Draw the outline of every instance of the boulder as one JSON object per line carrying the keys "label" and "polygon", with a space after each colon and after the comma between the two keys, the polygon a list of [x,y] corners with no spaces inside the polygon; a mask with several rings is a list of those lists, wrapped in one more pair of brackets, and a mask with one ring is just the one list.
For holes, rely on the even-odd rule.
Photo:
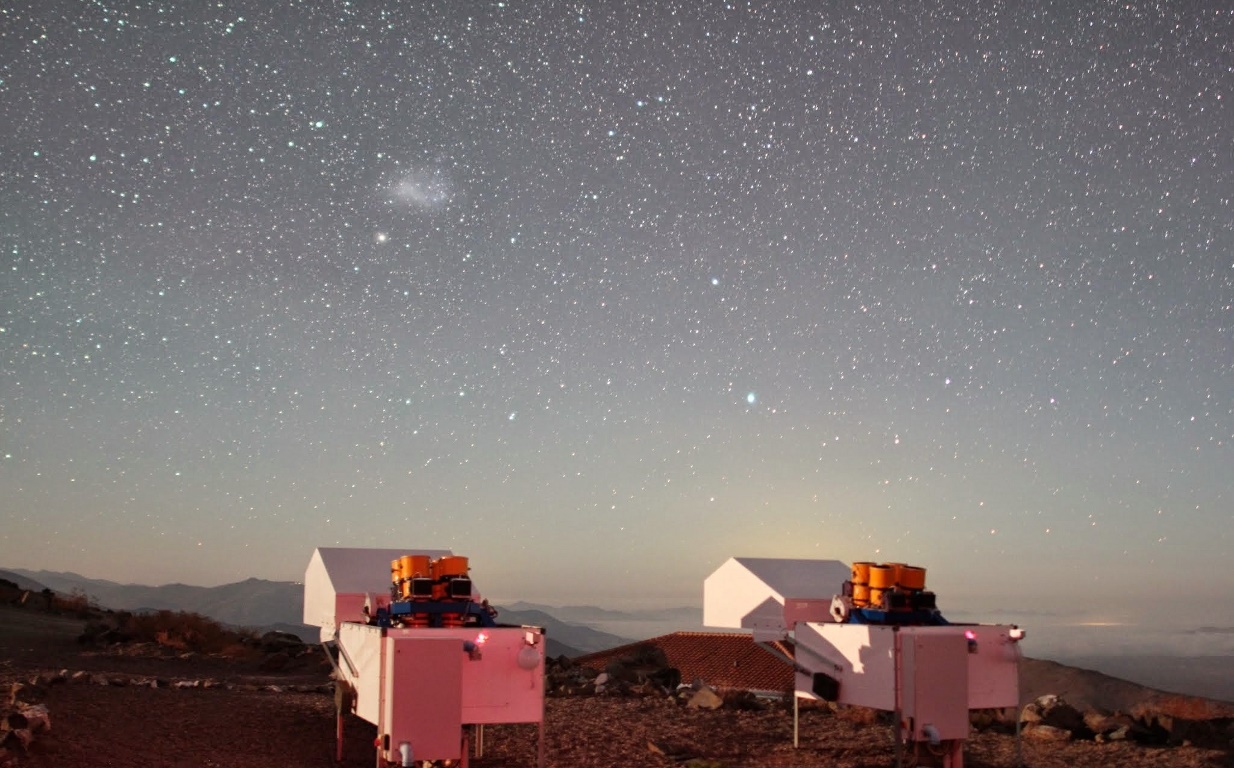
{"label": "boulder", "polygon": [[670,666],[663,649],[653,645],[637,646],[631,653],[609,662],[604,671],[610,677],[605,683],[619,682],[634,686],[640,686],[647,683],[654,684],[665,692],[671,692],[679,685],[681,679],[679,670]]}
{"label": "boulder", "polygon": [[1083,715],[1059,696],[1050,694],[1040,697],[1035,701],[1025,706],[1020,715],[1020,722],[1031,725],[1044,725],[1064,730],[1076,736],[1088,736]]}
{"label": "boulder", "polygon": [[977,731],[989,731],[1010,732],[1014,729],[1016,714],[1015,708],[1001,709],[994,708],[992,709],[980,709],[970,711],[970,726]]}
{"label": "boulder", "polygon": [[1234,720],[1234,705],[1210,700],[1170,694],[1155,697],[1134,707],[1131,713],[1138,727],[1149,735],[1143,741],[1179,745],[1187,743],[1223,748],[1231,744],[1226,732]]}
{"label": "boulder", "polygon": [[765,703],[759,699],[756,695],[749,691],[741,690],[731,690],[725,692],[722,697],[725,708],[741,711],[762,711],[766,709]]}
{"label": "boulder", "polygon": [[1176,694],[1160,694],[1149,699],[1132,708],[1130,714],[1138,719],[1144,719],[1149,715],[1164,715],[1180,719],[1197,721],[1225,720],[1234,719],[1234,703],[1224,702],[1196,697]]}
{"label": "boulder", "polygon": [[589,694],[594,692],[594,681],[597,676],[595,671],[589,668],[579,666],[567,657],[561,656],[555,659],[549,659],[546,664],[545,675],[545,691],[547,695],[563,696]]}
{"label": "boulder", "polygon": [[1084,723],[1087,730],[1092,733],[1095,740],[1104,742],[1111,741],[1133,740],[1143,742],[1150,740],[1150,733],[1133,718],[1127,714],[1119,713],[1109,714],[1096,710],[1089,710],[1084,713]]}
{"label": "boulder", "polygon": [[299,636],[286,632],[272,630],[265,633],[261,636],[258,642],[262,650],[273,653],[282,652],[292,656],[298,655],[307,650],[307,646]]}
{"label": "boulder", "polygon": [[657,686],[663,691],[668,692],[674,691],[681,681],[681,675],[679,669],[672,667],[663,667],[654,671],[648,675],[648,682]]}

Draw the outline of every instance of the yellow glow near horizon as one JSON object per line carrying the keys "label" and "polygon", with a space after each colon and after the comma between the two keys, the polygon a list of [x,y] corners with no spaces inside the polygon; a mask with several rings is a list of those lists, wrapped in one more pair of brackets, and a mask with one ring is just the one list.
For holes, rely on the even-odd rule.
{"label": "yellow glow near horizon", "polygon": [[1132,622],[1112,621],[1087,621],[1072,623],[1064,626],[1095,627],[1114,627],[1135,626],[1136,624]]}

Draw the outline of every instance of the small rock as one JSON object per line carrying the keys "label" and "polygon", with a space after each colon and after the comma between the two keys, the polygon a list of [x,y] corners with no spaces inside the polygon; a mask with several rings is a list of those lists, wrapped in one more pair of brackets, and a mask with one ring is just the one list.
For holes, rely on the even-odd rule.
{"label": "small rock", "polygon": [[677,745],[662,741],[648,740],[648,749],[651,753],[679,761],[685,758],[689,750]]}
{"label": "small rock", "polygon": [[50,714],[46,706],[42,704],[34,705],[25,706],[20,709],[19,714],[24,718],[25,723],[22,727],[27,729],[33,734],[40,734],[51,730]]}
{"label": "small rock", "polygon": [[868,707],[852,705],[841,705],[836,711],[836,716],[843,721],[857,725],[868,726],[872,726],[878,724],[881,718],[881,714],[879,710]]}
{"label": "small rock", "polygon": [[0,747],[16,746],[23,752],[27,752],[34,738],[32,733],[28,730],[23,728],[19,728],[6,731],[0,741]]}
{"label": "small rock", "polygon": [[980,710],[974,710],[970,712],[970,724],[973,729],[980,731],[987,730],[997,723],[997,718],[993,710],[985,709]]}
{"label": "small rock", "polygon": [[1102,735],[1106,741],[1121,741],[1126,740],[1130,737],[1132,730],[1131,726],[1127,725],[1124,725]]}
{"label": "small rock", "polygon": [[720,708],[723,704],[723,700],[716,692],[709,688],[703,688],[696,691],[691,695],[686,703],[687,708],[714,710]]}
{"label": "small rock", "polygon": [[1035,723],[1024,729],[1023,733],[1024,737],[1044,741],[1053,741],[1058,742],[1072,740],[1072,732],[1064,728],[1039,723]]}
{"label": "small rock", "polygon": [[62,684],[68,681],[68,676],[67,671],[62,671],[58,673],[52,673],[40,674],[31,679],[31,684],[36,686],[43,685],[49,686]]}

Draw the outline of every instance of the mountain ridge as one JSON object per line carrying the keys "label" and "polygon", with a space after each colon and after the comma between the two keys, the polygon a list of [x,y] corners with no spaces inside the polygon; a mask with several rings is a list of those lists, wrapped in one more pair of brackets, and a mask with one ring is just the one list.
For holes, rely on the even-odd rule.
{"label": "mountain ridge", "polygon": [[[303,624],[303,583],[264,580],[254,577],[214,587],[173,584],[159,586],[127,585],[74,573],[9,568],[0,570],[0,576],[36,592],[45,587],[64,594],[80,591],[108,609],[137,611],[170,610],[197,613],[232,626],[264,630],[292,631],[310,643],[318,641],[320,629]],[[534,602],[516,601],[498,606],[500,622],[541,626],[547,631],[550,655],[574,657],[604,650],[651,637],[640,633],[641,622],[656,625],[656,635],[671,621],[681,619],[677,631],[701,623],[701,610],[688,607],[626,611],[583,605],[553,606]],[[1063,665],[1086,669],[1155,689],[1225,701],[1234,701],[1234,668],[1219,663],[1224,657],[1206,659],[1181,656],[1107,656],[1053,659]],[[636,637],[619,634],[628,622]],[[588,625],[591,621],[612,632]]]}
{"label": "mountain ridge", "polygon": [[[94,579],[70,572],[35,571],[11,568],[0,570],[0,579],[6,572],[18,578],[13,581],[26,580],[65,594],[80,593],[101,607],[141,612],[167,610],[196,613],[232,626],[265,630],[275,628],[281,631],[292,631],[306,640],[316,642],[320,629],[303,624],[303,583],[265,580],[253,577],[213,587],[202,587],[176,583],[157,586],[125,584],[103,579]],[[564,620],[543,611],[496,606],[499,610],[499,621],[539,626],[546,630],[551,655],[577,656],[625,644],[631,639]]]}

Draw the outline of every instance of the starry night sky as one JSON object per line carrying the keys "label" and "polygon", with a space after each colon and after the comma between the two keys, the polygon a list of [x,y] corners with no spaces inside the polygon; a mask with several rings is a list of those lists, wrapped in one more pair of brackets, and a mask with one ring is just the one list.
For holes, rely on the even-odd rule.
{"label": "starry night sky", "polygon": [[499,598],[598,603],[699,601],[703,578],[731,555],[906,561],[926,567],[942,606],[1042,602],[1094,619],[1122,619],[1163,601],[1222,602],[1234,582],[1234,203],[1234,17],[1224,3],[924,2],[902,12],[889,3],[755,2],[96,2],[21,0],[0,7],[0,494],[0,566],[68,570],[123,582],[216,584],[253,577],[298,580],[315,546],[446,547],[470,556],[479,587]]}

